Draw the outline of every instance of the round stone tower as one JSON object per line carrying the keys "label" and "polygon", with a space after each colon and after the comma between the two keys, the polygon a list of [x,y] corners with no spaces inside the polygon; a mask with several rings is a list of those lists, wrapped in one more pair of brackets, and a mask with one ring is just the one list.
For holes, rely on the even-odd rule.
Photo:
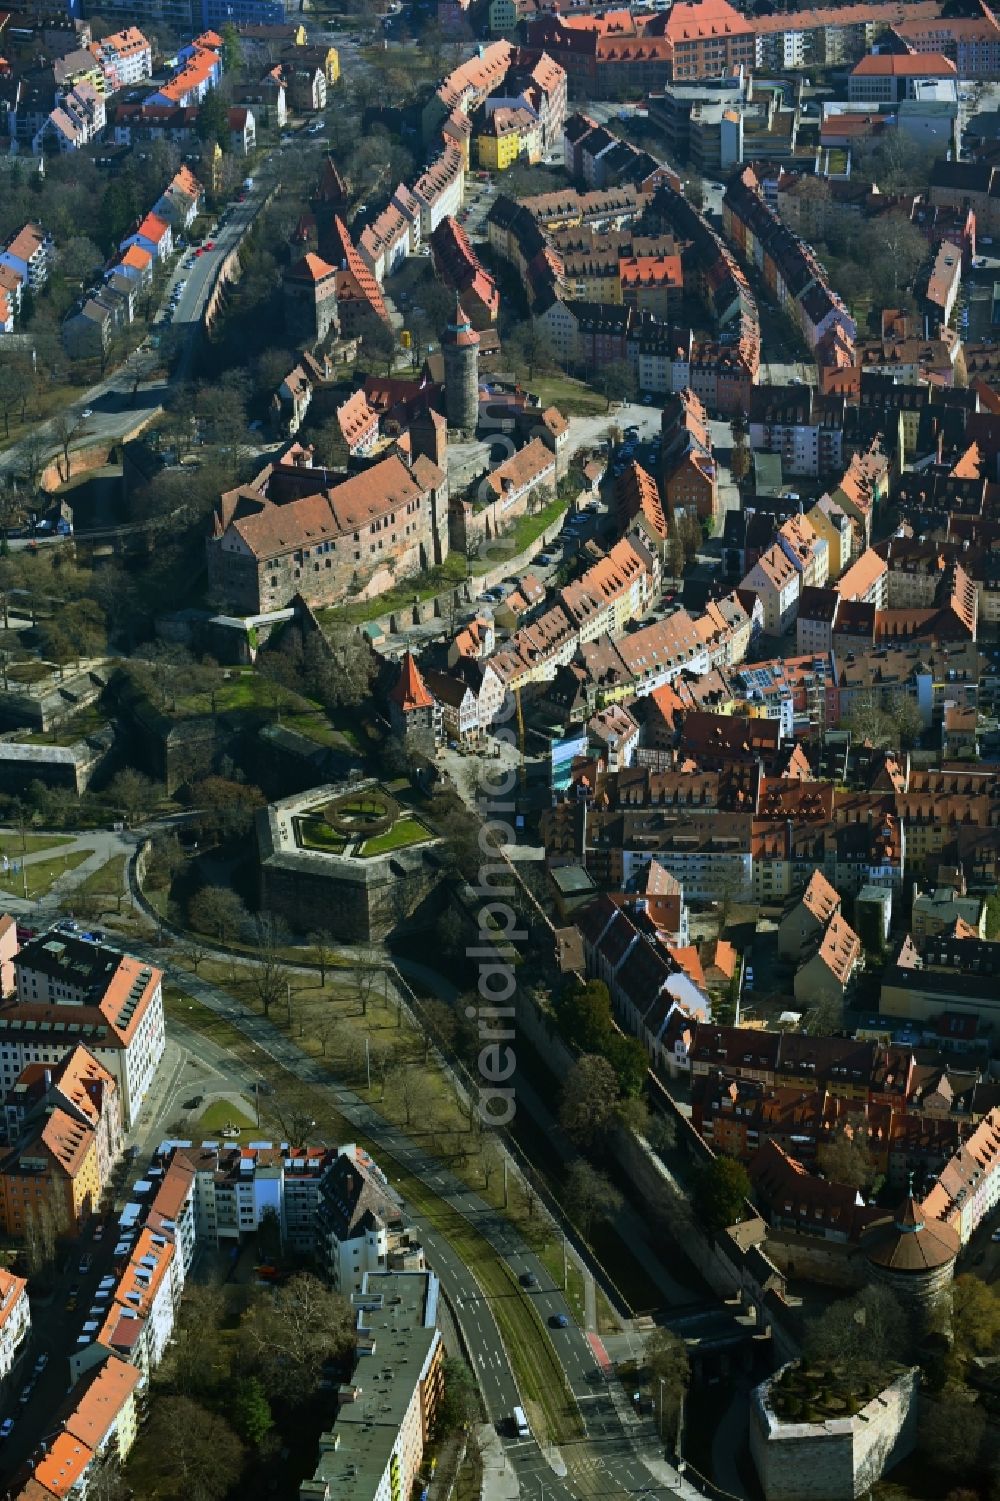
{"label": "round stone tower", "polygon": [[445,401],[448,429],[474,434],[478,424],[478,365],[480,337],[456,297],[455,312],[441,336],[441,346],[444,364]]}
{"label": "round stone tower", "polygon": [[877,1221],[866,1231],[861,1244],[866,1257],[871,1281],[892,1291],[913,1316],[915,1331],[918,1335],[936,1328],[947,1332],[950,1310],[950,1295],[956,1259],[960,1248],[960,1237],[952,1227],[938,1220],[926,1218],[915,1198],[910,1197],[896,1214]]}

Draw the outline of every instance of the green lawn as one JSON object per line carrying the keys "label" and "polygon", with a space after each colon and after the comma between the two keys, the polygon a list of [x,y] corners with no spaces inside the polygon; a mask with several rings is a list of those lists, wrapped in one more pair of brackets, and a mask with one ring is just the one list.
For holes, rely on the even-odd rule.
{"label": "green lawn", "polygon": [[22,662],[15,662],[7,667],[5,676],[9,683],[15,685],[36,683],[54,675],[56,671],[55,666],[36,660],[30,660]]}
{"label": "green lawn", "polygon": [[343,852],[346,842],[342,836],[331,828],[322,818],[303,818],[297,821],[298,838],[303,849],[339,854]]}
{"label": "green lawn", "polygon": [[460,584],[465,580],[467,572],[466,560],[460,554],[451,553],[443,564],[401,581],[396,587],[371,600],[355,602],[316,612],[321,624],[347,624],[360,625],[393,612],[404,610],[416,600],[423,601]]}
{"label": "green lawn", "polygon": [[322,709],[307,708],[300,710],[292,709],[288,711],[281,709],[281,724],[288,729],[297,732],[318,745],[327,746],[336,746],[345,740],[356,748],[357,740],[354,734],[336,728]]}
{"label": "green lawn", "polygon": [[75,890],[74,894],[93,898],[106,897],[117,900],[124,890],[125,882],[125,870],[128,856],[117,855],[112,857],[95,871],[91,872]]}
{"label": "green lawn", "polygon": [[404,816],[396,821],[390,829],[365,841],[357,853],[362,857],[372,856],[407,847],[429,838],[429,831],[418,819]]}
{"label": "green lawn", "polygon": [[237,670],[221,671],[211,679],[198,681],[187,693],[177,695],[168,711],[181,717],[208,714],[221,714],[245,712],[282,712],[283,722],[291,723],[293,718],[300,716],[304,725],[317,721],[327,722],[325,713],[316,702],[273,680],[265,677],[250,667]]}
{"label": "green lawn", "polygon": [[198,1139],[214,1136],[220,1136],[224,1128],[231,1124],[239,1128],[244,1135],[256,1132],[257,1128],[252,1115],[242,1111],[229,1100],[215,1100],[208,1106],[190,1128],[193,1136]]}
{"label": "green lawn", "polygon": [[530,390],[539,397],[543,407],[555,404],[565,416],[581,415],[599,415],[608,412],[607,400],[582,382],[560,372],[545,374],[537,374],[526,382]]}
{"label": "green lawn", "polygon": [[534,541],[567,510],[567,502],[557,497],[541,510],[533,514],[520,517],[508,533],[501,539],[502,543],[510,543],[510,557],[518,556],[528,549]]}
{"label": "green lawn", "polygon": [[[27,874],[27,891],[30,898],[37,899],[47,894],[58,878],[66,872],[74,869],[88,858],[89,850],[78,850],[25,866],[24,870]],[[15,895],[24,895],[25,876],[23,872],[0,872],[0,889]]]}
{"label": "green lawn", "polygon": [[[13,413],[9,423],[9,431],[0,432],[0,450],[7,448],[35,431],[39,424],[51,418],[84,395],[89,388],[82,384],[54,384],[40,387],[28,400],[23,424]],[[50,447],[53,458],[59,447],[54,441]]]}
{"label": "green lawn", "polygon": [[45,850],[67,845],[73,843],[73,837],[42,833],[37,834],[29,833],[23,836],[18,830],[2,829],[0,833],[0,854],[4,853],[13,858],[23,853],[33,854]]}
{"label": "green lawn", "polygon": [[41,731],[30,731],[17,738],[21,743],[60,746],[70,746],[105,728],[109,721],[93,707],[82,711],[60,725],[49,730]]}

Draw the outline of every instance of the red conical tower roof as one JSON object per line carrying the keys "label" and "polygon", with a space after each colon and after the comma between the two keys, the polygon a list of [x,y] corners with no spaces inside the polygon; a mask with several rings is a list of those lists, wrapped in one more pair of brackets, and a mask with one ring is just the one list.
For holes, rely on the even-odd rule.
{"label": "red conical tower roof", "polygon": [[478,346],[480,342],[480,335],[474,328],[471,322],[461,305],[456,294],[456,301],[454,314],[441,336],[441,343],[443,347],[447,345],[462,347]]}
{"label": "red conical tower roof", "polygon": [[434,700],[427,687],[411,652],[407,651],[402,661],[399,677],[388,695],[389,701],[399,706],[404,713],[419,709],[432,707]]}

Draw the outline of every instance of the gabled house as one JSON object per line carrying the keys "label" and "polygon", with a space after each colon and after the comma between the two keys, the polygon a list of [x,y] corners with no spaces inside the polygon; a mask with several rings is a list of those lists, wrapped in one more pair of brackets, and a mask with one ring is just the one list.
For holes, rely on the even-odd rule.
{"label": "gabled house", "polygon": [[118,273],[136,281],[140,287],[145,287],[152,281],[154,262],[152,253],[137,243],[129,246],[115,268]]}
{"label": "gabled house", "polygon": [[53,236],[37,224],[29,222],[9,237],[0,254],[0,266],[6,266],[19,275],[22,281],[35,293],[47,282],[54,261],[55,245]]}
{"label": "gabled house", "polygon": [[765,631],[779,636],[791,627],[795,620],[800,590],[800,573],[779,544],[774,544],[763,553],[741,582],[740,589],[753,591],[760,600],[763,610]]}
{"label": "gabled house", "polygon": [[819,869],[813,872],[804,892],[790,907],[781,920],[778,930],[778,950],[783,958],[799,959],[816,944],[832,919],[841,911],[841,897]]}
{"label": "gabled house", "polygon": [[158,261],[163,261],[171,254],[173,247],[173,237],[171,224],[153,212],[149,212],[136,226],[134,230],[122,241],[119,248],[124,251],[134,244],[146,250]]}
{"label": "gabled house", "polygon": [[838,913],[831,918],[815,951],[797,970],[794,980],[794,992],[797,1002],[803,1006],[814,1007],[825,1002],[840,1005],[862,957],[862,941],[842,916]]}
{"label": "gabled house", "polygon": [[153,207],[152,213],[161,220],[170,224],[173,230],[187,229],[201,211],[204,189],[190,169],[182,165]]}
{"label": "gabled house", "polygon": [[227,124],[229,132],[230,150],[237,155],[248,156],[254,151],[256,144],[256,121],[252,111],[245,103],[231,108],[227,111]]}

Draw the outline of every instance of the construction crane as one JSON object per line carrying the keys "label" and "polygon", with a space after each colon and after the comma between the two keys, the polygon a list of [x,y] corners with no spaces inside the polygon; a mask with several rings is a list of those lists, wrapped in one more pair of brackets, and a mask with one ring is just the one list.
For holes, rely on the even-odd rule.
{"label": "construction crane", "polygon": [[525,743],[526,739],[521,697],[520,687],[518,684],[514,689],[517,714],[519,757],[519,779],[522,790],[526,784]]}

